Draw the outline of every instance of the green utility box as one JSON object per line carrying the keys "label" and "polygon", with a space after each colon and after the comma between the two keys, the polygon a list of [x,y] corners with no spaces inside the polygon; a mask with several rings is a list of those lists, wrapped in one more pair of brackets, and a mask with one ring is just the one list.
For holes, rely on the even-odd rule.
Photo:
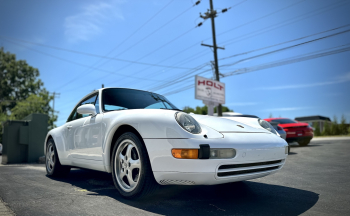
{"label": "green utility box", "polygon": [[3,123],[3,141],[2,164],[15,163],[28,163],[37,162],[39,157],[44,155],[44,143],[48,130],[48,121],[49,117],[45,114],[30,114],[22,120],[9,120]]}

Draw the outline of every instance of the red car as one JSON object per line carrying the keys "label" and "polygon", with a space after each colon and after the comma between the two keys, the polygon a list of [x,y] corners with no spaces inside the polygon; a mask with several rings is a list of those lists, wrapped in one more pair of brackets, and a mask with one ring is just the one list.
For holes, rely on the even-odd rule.
{"label": "red car", "polygon": [[277,122],[278,126],[282,127],[286,134],[287,135],[286,140],[288,143],[293,142],[298,142],[300,146],[306,146],[310,142],[313,137],[313,129],[306,123],[298,122],[298,121],[286,118],[267,118],[266,121],[271,122]]}

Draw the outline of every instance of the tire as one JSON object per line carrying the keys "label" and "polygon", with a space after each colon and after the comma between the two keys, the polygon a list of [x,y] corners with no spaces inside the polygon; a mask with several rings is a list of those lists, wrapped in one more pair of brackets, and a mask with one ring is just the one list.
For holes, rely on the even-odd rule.
{"label": "tire", "polygon": [[304,140],[298,141],[298,144],[301,146],[306,146],[311,142],[309,141],[311,140],[308,139]]}
{"label": "tire", "polygon": [[143,143],[134,133],[130,132],[126,132],[119,137],[114,146],[111,159],[112,175],[113,181],[115,186],[119,192],[124,198],[131,199],[137,199],[142,198],[151,194],[157,189],[158,185],[154,177],[151,167],[146,147]]}
{"label": "tire", "polygon": [[68,175],[70,171],[71,168],[68,166],[62,166],[59,160],[56,147],[53,139],[49,139],[47,143],[46,154],[45,161],[47,174],[48,176],[57,177],[63,177]]}
{"label": "tire", "polygon": [[288,146],[288,154],[290,154],[290,148],[291,148],[289,144]]}

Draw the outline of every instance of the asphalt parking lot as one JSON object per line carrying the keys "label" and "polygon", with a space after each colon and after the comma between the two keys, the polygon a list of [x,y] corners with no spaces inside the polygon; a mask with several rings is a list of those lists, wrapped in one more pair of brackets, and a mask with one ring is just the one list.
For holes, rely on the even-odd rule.
{"label": "asphalt parking lot", "polygon": [[123,199],[114,188],[110,174],[87,170],[73,169],[67,178],[55,179],[47,177],[44,165],[36,164],[0,165],[0,197],[7,206],[17,215],[154,215],[158,214],[163,215],[301,215],[350,215],[350,139],[323,139],[314,141],[307,147],[292,146],[291,152],[283,169],[277,173],[266,177],[249,181],[213,186],[162,186],[155,195],[145,200],[133,201]]}

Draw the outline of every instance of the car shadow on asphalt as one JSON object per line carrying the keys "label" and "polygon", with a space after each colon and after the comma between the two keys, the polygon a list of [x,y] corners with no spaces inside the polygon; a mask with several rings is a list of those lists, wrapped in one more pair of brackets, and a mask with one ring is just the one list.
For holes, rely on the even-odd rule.
{"label": "car shadow on asphalt", "polygon": [[291,148],[303,148],[314,147],[318,147],[323,145],[317,144],[310,144],[306,146],[292,145],[291,144]]}
{"label": "car shadow on asphalt", "polygon": [[313,192],[289,187],[249,181],[209,186],[177,186],[173,185],[165,186],[161,186],[152,196],[139,200],[128,200],[121,197],[115,188],[110,174],[102,172],[80,169],[73,169],[69,175],[65,178],[55,178],[55,180],[65,182],[82,189],[89,196],[106,196],[114,199],[127,205],[150,212],[165,215],[243,215],[299,215],[311,208],[319,200],[319,195]]}

